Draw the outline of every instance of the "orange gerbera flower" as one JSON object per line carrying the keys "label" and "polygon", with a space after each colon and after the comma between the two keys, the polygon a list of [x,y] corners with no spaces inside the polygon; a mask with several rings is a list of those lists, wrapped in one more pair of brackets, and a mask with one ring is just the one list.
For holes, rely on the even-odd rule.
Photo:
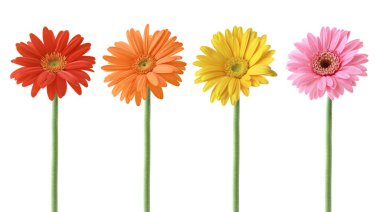
{"label": "orange gerbera flower", "polygon": [[134,97],[137,105],[139,106],[142,100],[147,98],[148,89],[150,89],[157,98],[162,99],[163,95],[162,87],[166,87],[168,83],[177,86],[181,83],[180,75],[185,70],[186,62],[180,61],[183,57],[175,55],[179,52],[183,50],[182,43],[176,41],[176,37],[170,37],[171,33],[167,29],[156,31],[153,35],[149,35],[149,25],[146,25],[143,37],[140,32],[133,29],[128,30],[126,34],[128,43],[122,42],[116,42],[114,47],[109,47],[108,50],[113,56],[104,56],[104,59],[110,63],[101,68],[107,72],[112,72],[105,78],[105,82],[109,82],[108,87],[114,86],[112,93],[115,97],[121,92],[120,100],[125,100],[128,104]]}
{"label": "orange gerbera flower", "polygon": [[76,93],[80,95],[82,93],[81,86],[87,87],[90,80],[89,75],[84,71],[93,71],[92,68],[95,63],[95,58],[90,56],[84,56],[90,49],[91,43],[82,44],[84,38],[79,35],[74,36],[69,42],[69,31],[60,31],[56,37],[53,32],[44,26],[43,31],[43,42],[35,34],[30,34],[31,41],[26,43],[21,42],[16,44],[17,51],[22,55],[11,61],[14,63],[23,66],[12,73],[10,78],[14,78],[19,85],[21,82],[24,87],[32,85],[31,96],[35,97],[41,88],[47,87],[47,93],[50,100],[54,99],[57,94],[60,99],[66,94],[67,87],[67,83],[73,88]]}

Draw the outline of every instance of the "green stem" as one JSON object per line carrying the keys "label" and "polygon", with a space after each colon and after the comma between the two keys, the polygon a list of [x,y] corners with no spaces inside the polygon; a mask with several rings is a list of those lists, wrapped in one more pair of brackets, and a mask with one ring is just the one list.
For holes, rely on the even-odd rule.
{"label": "green stem", "polygon": [[58,210],[58,202],[57,198],[58,196],[57,192],[58,188],[57,184],[58,176],[58,96],[55,96],[52,106],[52,176],[51,181],[52,179],[51,186],[51,200],[52,212],[57,212]]}
{"label": "green stem", "polygon": [[233,122],[234,136],[234,147],[233,174],[233,212],[239,212],[239,174],[240,146],[239,140],[240,135],[239,128],[240,105],[240,101],[238,101],[234,107],[234,118]]}
{"label": "green stem", "polygon": [[150,116],[151,106],[150,91],[148,88],[147,100],[146,98],[145,105],[144,123],[145,147],[145,151],[144,170],[144,212],[150,212]]}
{"label": "green stem", "polygon": [[331,212],[331,185],[332,165],[332,102],[330,98],[328,97],[327,101],[326,118],[326,177],[325,181],[326,185],[325,192],[325,211],[327,212]]}

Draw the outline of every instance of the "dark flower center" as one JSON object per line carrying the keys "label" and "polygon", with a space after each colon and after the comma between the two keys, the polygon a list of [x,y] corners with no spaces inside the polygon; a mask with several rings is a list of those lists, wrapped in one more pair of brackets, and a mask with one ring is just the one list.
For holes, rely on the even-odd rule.
{"label": "dark flower center", "polygon": [[331,65],[331,61],[329,60],[324,59],[320,61],[320,66],[323,68],[327,68]]}
{"label": "dark flower center", "polygon": [[331,75],[338,71],[340,67],[340,61],[339,57],[335,54],[331,52],[321,52],[323,53],[319,53],[314,56],[312,64],[313,71],[317,74],[323,76],[327,75]]}

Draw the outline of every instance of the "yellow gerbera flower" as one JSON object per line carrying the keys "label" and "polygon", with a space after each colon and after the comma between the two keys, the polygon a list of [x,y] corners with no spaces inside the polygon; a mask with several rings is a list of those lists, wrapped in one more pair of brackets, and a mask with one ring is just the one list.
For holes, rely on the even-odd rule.
{"label": "yellow gerbera flower", "polygon": [[210,99],[212,103],[215,99],[220,100],[224,106],[230,98],[232,105],[235,105],[240,98],[240,91],[247,96],[249,95],[249,87],[253,86],[256,87],[262,84],[268,84],[268,80],[264,76],[277,76],[276,72],[273,71],[269,65],[274,59],[272,56],[276,52],[270,49],[270,45],[266,45],[266,35],[258,37],[256,32],[250,28],[244,32],[242,28],[235,26],[231,32],[228,28],[223,35],[220,31],[214,35],[211,41],[214,49],[206,46],[200,48],[204,55],[198,55],[194,65],[202,68],[194,74],[197,76],[195,83],[199,83],[206,82],[202,91],[206,91],[213,87]]}

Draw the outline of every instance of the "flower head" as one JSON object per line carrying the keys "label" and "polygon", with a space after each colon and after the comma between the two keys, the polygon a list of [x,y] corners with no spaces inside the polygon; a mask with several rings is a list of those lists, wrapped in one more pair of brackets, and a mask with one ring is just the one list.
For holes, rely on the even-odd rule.
{"label": "flower head", "polygon": [[16,58],[11,62],[23,66],[12,73],[10,78],[14,78],[19,85],[21,83],[25,87],[33,84],[31,94],[34,98],[41,88],[47,87],[47,93],[50,100],[53,100],[56,95],[61,99],[66,93],[67,87],[67,83],[73,88],[76,93],[80,95],[82,93],[81,86],[87,87],[90,80],[89,75],[84,71],[93,71],[92,68],[95,63],[95,58],[90,56],[84,56],[90,49],[91,43],[82,44],[84,38],[79,35],[74,36],[69,42],[69,31],[60,31],[56,37],[51,30],[44,26],[43,31],[43,38],[41,41],[35,34],[30,34],[31,41],[26,43],[21,42],[16,44],[16,49],[22,56]]}
{"label": "flower head", "polygon": [[128,104],[134,97],[137,105],[140,105],[142,99],[147,99],[148,88],[150,89],[157,98],[162,99],[163,95],[162,87],[167,87],[167,82],[178,87],[181,81],[180,75],[183,74],[185,69],[186,63],[181,61],[182,57],[175,54],[183,50],[182,43],[176,41],[176,37],[171,37],[171,32],[166,29],[157,31],[151,35],[149,33],[149,26],[147,24],[143,35],[138,31],[131,29],[126,32],[128,43],[122,42],[116,42],[114,47],[109,47],[108,50],[112,55],[103,57],[109,64],[102,67],[103,70],[111,73],[105,78],[105,82],[110,82],[107,86],[114,86],[112,93],[115,97],[121,92],[120,100],[125,100]]}
{"label": "flower head", "polygon": [[333,29],[323,27],[318,38],[310,33],[299,43],[295,43],[296,50],[289,54],[289,61],[287,66],[289,71],[293,72],[288,79],[293,80],[293,85],[299,88],[300,92],[304,92],[310,96],[310,99],[316,99],[323,96],[327,92],[330,99],[338,98],[346,90],[353,92],[353,87],[359,79],[359,76],[366,76],[366,68],[362,65],[367,62],[367,55],[358,53],[363,44],[361,41],[357,40],[348,41],[350,33],[349,31]]}
{"label": "flower head", "polygon": [[220,31],[214,35],[212,40],[213,48],[202,46],[201,51],[205,54],[196,56],[198,60],[193,64],[201,68],[195,75],[197,76],[195,83],[207,82],[202,90],[206,91],[213,87],[210,100],[214,101],[219,99],[224,106],[230,98],[232,106],[236,104],[240,97],[240,91],[247,96],[249,95],[249,87],[253,86],[256,87],[262,84],[269,84],[265,76],[277,76],[276,72],[273,71],[269,65],[273,60],[274,50],[270,50],[270,46],[266,44],[266,36],[258,37],[256,33],[250,28],[244,32],[242,28],[235,26],[231,32],[228,28],[223,35]]}

